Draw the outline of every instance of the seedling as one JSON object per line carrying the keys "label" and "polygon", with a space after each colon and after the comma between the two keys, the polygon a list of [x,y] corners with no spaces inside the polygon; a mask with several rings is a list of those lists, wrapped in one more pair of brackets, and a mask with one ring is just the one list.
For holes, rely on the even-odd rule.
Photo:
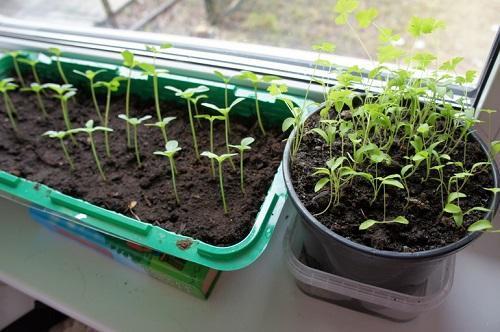
{"label": "seedling", "polygon": [[223,205],[224,213],[228,214],[228,210],[224,191],[224,185],[222,169],[222,165],[225,160],[237,155],[237,154],[233,153],[223,154],[219,156],[214,153],[207,151],[205,151],[200,154],[203,156],[205,156],[211,159],[215,159],[218,163],[219,184]]}
{"label": "seedling", "polygon": [[[204,95],[199,95],[193,98],[193,103],[195,111],[195,118],[199,115],[198,108],[198,102],[202,99],[207,99],[208,97],[207,95],[203,94]],[[198,117],[197,120],[199,126],[200,124],[199,118]]]}
{"label": "seedling", "polygon": [[329,149],[329,157],[331,160],[332,156],[332,151],[333,143],[335,142],[337,133],[337,128],[335,125],[337,122],[334,120],[321,120],[321,122],[320,123],[324,125],[324,129],[320,128],[314,128],[310,131],[317,134],[325,141],[325,143],[328,145]]}
{"label": "seedling", "polygon": [[30,66],[35,82],[40,85],[42,84],[40,80],[39,76],[36,69],[36,65],[40,62],[37,60],[33,60],[25,58],[19,58],[18,61],[20,63],[26,64],[26,65]]}
{"label": "seedling", "polygon": [[45,86],[41,85],[38,83],[31,83],[30,87],[21,88],[21,91],[27,91],[35,93],[37,100],[37,102],[42,113],[44,118],[47,119],[48,117],[47,111],[46,111],[41,94],[44,90]]}
{"label": "seedling", "polygon": [[69,135],[69,131],[48,131],[41,135],[43,136],[47,136],[50,138],[57,139],[59,140],[66,160],[70,166],[70,169],[73,170],[75,169],[74,163],[68,152],[64,142],[64,138],[65,138]]}
{"label": "seedling", "polygon": [[227,76],[226,76],[219,71],[218,70],[214,70],[214,74],[224,83],[224,107],[227,108],[229,104],[228,99],[228,86],[232,78],[233,77]]}
{"label": "seedling", "polygon": [[20,58],[21,52],[19,51],[12,51],[7,54],[10,55],[12,59],[15,72],[20,84],[21,84],[21,87],[25,87],[25,82],[21,72],[19,66],[18,60],[22,59]]}
{"label": "seedling", "polygon": [[343,164],[347,161],[347,157],[340,157],[336,158],[333,158],[327,161],[326,166],[328,167],[316,168],[316,171],[311,176],[321,175],[322,177],[317,181],[315,185],[314,190],[316,192],[320,191],[326,184],[330,184],[329,189],[330,194],[330,198],[328,204],[325,209],[321,212],[316,214],[316,217],[324,213],[329,209],[332,204],[337,205],[340,199],[340,190],[343,183],[342,174],[343,176],[342,168]]}
{"label": "seedling", "polygon": [[93,135],[96,131],[111,132],[113,131],[113,129],[101,126],[94,127],[94,120],[88,120],[83,128],[79,128],[71,130],[72,133],[87,133],[91,147],[92,153],[101,177],[106,182],[106,177],[100,162],[98,154],[96,148]]}
{"label": "seedling", "polygon": [[58,71],[62,80],[66,85],[69,84],[61,64],[60,58],[62,54],[61,50],[58,48],[52,47],[48,49],[49,53],[53,54],[56,58],[56,63]]}
{"label": "seedling", "polygon": [[13,129],[17,135],[18,131],[16,121],[14,118],[14,114],[18,114],[8,93],[8,92],[17,89],[18,85],[12,82],[15,80],[12,78],[5,78],[0,81],[0,91],[2,94],[4,101],[5,109],[7,113],[10,122]]}
{"label": "seedling", "polygon": [[172,178],[172,182],[174,193],[176,200],[177,204],[180,204],[180,200],[177,192],[176,185],[176,178],[175,180],[176,169],[174,157],[175,153],[181,150],[182,149],[178,146],[178,142],[175,140],[171,140],[166,143],[165,147],[165,151],[157,151],[153,154],[163,156],[168,158],[170,166]]}
{"label": "seedling", "polygon": [[68,103],[69,99],[76,95],[77,89],[70,84],[59,85],[57,84],[50,83],[42,85],[52,90],[56,93],[54,97],[60,100],[61,108],[65,124],[70,137],[75,145],[76,141],[71,132],[72,126],[69,118]]}
{"label": "seedling", "polygon": [[259,85],[265,84],[280,79],[276,76],[264,75],[258,75],[252,72],[248,71],[242,71],[237,77],[241,79],[250,81],[254,89],[255,105],[258,123],[258,124],[263,135],[266,134],[261,117],[259,106],[258,89]]}
{"label": "seedling", "polygon": [[368,229],[377,224],[393,224],[395,223],[407,225],[410,222],[403,216],[399,216],[391,220],[377,221],[372,219],[368,219],[359,225],[359,230],[364,230]]}
{"label": "seedling", "polygon": [[[213,127],[213,123],[216,119],[217,120],[225,121],[225,117],[224,116],[216,115],[210,115],[204,114],[202,115],[196,115],[195,118],[200,119],[205,119],[209,121],[210,125],[209,133],[210,137],[210,152],[214,153],[214,146]],[[214,160],[213,158],[210,159],[211,167],[211,172],[213,177],[215,177],[215,173]]]}
{"label": "seedling", "polygon": [[[132,70],[139,64],[134,58],[134,54],[128,50],[124,50],[121,54],[123,59],[123,65],[128,68],[128,73],[126,86],[125,103],[125,114],[127,118],[130,116],[130,100],[131,78]],[[126,123],[127,145],[129,147],[131,147],[130,126],[128,122]]]}
{"label": "seedling", "polygon": [[169,123],[176,119],[176,117],[166,117],[161,120],[163,121],[156,122],[153,124],[146,124],[146,126],[148,126],[160,128],[160,129],[164,135],[165,143],[165,145],[168,141],[168,134],[167,127]]}
{"label": "seedling", "polygon": [[244,186],[244,160],[243,156],[244,152],[251,149],[250,145],[255,141],[255,139],[251,137],[246,137],[241,140],[240,145],[229,145],[229,146],[238,150],[239,150],[240,156],[240,186],[242,193],[245,193]]}
{"label": "seedling", "polygon": [[[161,74],[168,73],[168,70],[164,69],[158,69],[155,67],[157,55],[168,48],[173,46],[170,44],[166,43],[158,47],[150,46],[146,45],[146,49],[151,52],[153,52],[153,64],[145,63],[137,63],[136,65],[147,75],[153,77],[153,88],[155,104],[155,108],[158,122],[162,121],[162,117],[159,100],[158,75]],[[162,134],[166,142],[166,135],[162,128]]]}
{"label": "seedling", "polygon": [[170,86],[165,86],[165,88],[171,91],[175,92],[175,95],[181,98],[186,100],[188,108],[189,119],[190,123],[191,130],[193,143],[194,148],[197,159],[199,159],[199,156],[197,140],[196,131],[194,126],[193,117],[191,106],[191,103],[195,104],[194,95],[200,93],[204,92],[209,91],[208,87],[202,85],[194,88],[189,88],[183,91],[174,87]]}
{"label": "seedling", "polygon": [[139,118],[130,118],[125,115],[126,114],[121,114],[117,116],[119,118],[126,121],[127,123],[133,127],[133,137],[135,153],[138,166],[141,167],[141,163],[139,147],[138,140],[138,126],[145,121],[150,119],[153,118],[149,115]]}
{"label": "seedling", "polygon": [[[124,79],[121,77],[115,77],[110,81],[106,82],[102,81],[95,83],[94,87],[103,87],[107,89],[106,98],[106,103],[104,117],[104,127],[108,127],[109,121],[109,117],[111,97],[111,93],[118,91],[120,85],[120,81]],[[111,158],[111,154],[109,142],[108,131],[104,131],[105,137],[105,143],[106,155]]]}
{"label": "seedling", "polygon": [[95,91],[95,84],[94,80],[98,74],[102,73],[106,71],[102,69],[97,71],[87,70],[83,72],[77,70],[73,70],[73,72],[81,76],[86,77],[89,81],[90,89],[94,107],[98,116],[100,123],[104,122],[96,96]]}
{"label": "seedling", "polygon": [[[202,103],[202,105],[206,107],[214,110],[218,112],[224,117],[225,127],[225,136],[226,148],[227,154],[230,154],[229,143],[229,130],[230,126],[229,119],[229,114],[233,107],[245,99],[241,98],[238,98],[233,101],[229,107],[223,108],[219,108],[219,107],[209,103]],[[233,168],[235,168],[234,164],[230,158],[231,165],[232,163]]]}

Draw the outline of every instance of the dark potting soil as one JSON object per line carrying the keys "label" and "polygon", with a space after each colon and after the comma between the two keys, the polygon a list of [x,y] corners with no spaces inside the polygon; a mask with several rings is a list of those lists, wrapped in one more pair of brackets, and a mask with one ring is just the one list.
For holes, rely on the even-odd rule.
{"label": "dark potting soil", "polygon": [[[409,219],[409,225],[393,224],[376,225],[367,230],[359,231],[359,224],[368,219],[383,220],[383,191],[372,205],[373,190],[369,182],[359,177],[355,178],[348,188],[343,188],[340,203],[317,217],[318,221],[339,235],[358,243],[382,250],[405,252],[415,252],[438,248],[457,241],[467,234],[467,226],[483,217],[484,212],[474,212],[464,217],[464,228],[457,228],[449,214],[442,214],[441,192],[438,188],[438,182],[433,180],[422,182],[426,168],[422,165],[407,181],[410,188],[410,200],[407,208],[406,191],[386,186],[387,221],[400,215]],[[310,133],[305,135],[298,153],[291,166],[292,182],[297,195],[308,211],[314,215],[324,210],[329,200],[329,192],[325,190],[315,193],[314,187],[319,177],[311,175],[317,167],[325,167],[325,163],[329,158],[328,147],[318,135]],[[489,207],[491,192],[482,189],[494,186],[489,166],[485,171],[473,175],[461,191],[468,196],[459,203],[464,211],[472,207]],[[451,160],[463,161],[464,145],[467,143],[464,167],[469,170],[475,162],[487,161],[487,158],[477,141],[470,136],[467,142],[461,142]],[[399,146],[396,141],[389,155],[393,158],[391,165],[380,164],[378,171],[380,176],[400,173],[401,167],[407,164],[405,158],[407,146]],[[319,116],[315,114],[306,121],[305,132],[317,127]],[[454,173],[459,172],[458,168],[446,167],[444,175],[445,181]],[[341,142],[336,141],[333,148],[333,155],[341,155]],[[346,138],[345,149],[352,154],[352,147]]]}
{"label": "dark potting soil", "polygon": [[[94,161],[86,134],[78,134],[76,147],[66,138],[66,144],[76,165],[76,170],[72,172],[65,161],[59,140],[40,136],[48,130],[65,130],[60,104],[52,98],[43,98],[49,114],[49,120],[44,120],[32,94],[15,92],[10,94],[18,114],[17,118],[20,134],[17,138],[9,124],[2,101],[0,108],[0,169],[21,177],[47,185],[68,195],[85,200],[99,206],[161,227],[168,230],[198,239],[217,246],[228,246],[241,241],[249,232],[282,158],[283,142],[284,137],[279,130],[269,130],[267,136],[262,136],[254,120],[232,118],[230,140],[231,144],[239,144],[241,138],[250,136],[256,139],[244,158],[245,187],[246,195],[240,192],[239,156],[233,158],[236,168],[232,168],[227,160],[224,166],[224,187],[230,213],[224,215],[217,179],[210,174],[210,162],[208,158],[196,159],[185,105],[167,102],[161,106],[163,116],[174,116],[178,118],[168,125],[168,138],[177,140],[182,149],[175,157],[178,173],[176,180],[180,201],[177,206],[173,192],[168,158],[153,155],[154,151],[163,150],[164,142],[159,128],[139,126],[139,139],[143,166],[138,168],[133,148],[128,150],[126,142],[125,122],[117,118],[118,114],[124,113],[124,99],[120,97],[112,101],[109,126],[115,130],[110,134],[111,158],[106,157],[102,132],[95,133],[97,149],[108,181],[101,180]],[[69,111],[73,128],[82,127],[88,119],[98,119],[90,99],[79,98],[69,102]],[[152,115],[151,123],[156,121],[154,105],[133,99],[130,116]],[[204,119],[196,127],[200,153],[209,149],[209,123]],[[224,122],[216,121],[214,127],[215,153],[225,153]],[[134,201],[137,203],[131,212],[129,205]]]}

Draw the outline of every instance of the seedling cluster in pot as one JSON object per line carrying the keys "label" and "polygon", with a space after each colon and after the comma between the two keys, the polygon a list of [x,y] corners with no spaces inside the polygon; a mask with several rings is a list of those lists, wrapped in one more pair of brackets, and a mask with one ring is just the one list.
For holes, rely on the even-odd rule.
{"label": "seedling cluster in pot", "polygon": [[[77,94],[83,94],[76,87],[76,83],[70,82],[61,61],[62,52],[55,47],[48,50],[56,64],[58,75],[62,84],[50,82],[42,82],[37,71],[38,61],[29,59],[28,54],[18,51],[8,53],[13,61],[16,78],[6,78],[0,81],[0,92],[3,98],[5,110],[13,131],[19,136],[17,121],[17,110],[9,95],[13,91],[19,89],[23,92],[35,94],[38,108],[43,116],[43,120],[50,123],[52,110],[47,108],[44,102],[45,98],[57,98],[60,102],[60,110],[63,116],[65,128],[58,128],[45,132],[43,136],[58,141],[63,155],[71,171],[78,171],[78,164],[71,155],[68,144],[80,145],[76,137],[85,134],[98,172],[102,181],[107,181],[104,158],[110,158],[112,153],[110,137],[116,133],[110,126],[111,108],[111,97],[124,85],[125,95],[124,114],[115,115],[124,122],[128,150],[133,150],[139,171],[142,167],[141,148],[138,130],[160,130],[165,146],[158,146],[155,156],[165,157],[168,162],[172,190],[177,204],[182,205],[182,201],[177,191],[176,178],[180,175],[174,160],[184,151],[174,137],[170,137],[167,126],[178,117],[168,116],[164,118],[160,104],[160,94],[172,92],[181,100],[185,102],[188,114],[194,152],[198,161],[208,164],[211,177],[218,177],[221,204],[225,213],[229,212],[224,189],[224,173],[223,162],[229,160],[235,172],[239,172],[241,192],[245,195],[244,158],[250,152],[254,137],[246,137],[237,144],[231,141],[231,110],[244,99],[239,97],[229,104],[228,86],[233,77],[225,76],[218,71],[214,72],[215,80],[221,79],[224,84],[224,105],[218,106],[214,103],[201,103],[202,98],[210,102],[210,89],[204,85],[191,87],[183,90],[173,86],[160,86],[159,76],[166,74],[168,70],[157,68],[156,59],[159,54],[168,50],[172,45],[164,44],[159,47],[145,46],[153,55],[153,62],[139,62],[131,51],[127,50],[122,51],[123,65],[126,70],[127,75],[113,77],[107,81],[101,80],[106,70],[86,71],[73,70],[74,74],[81,76],[88,86],[95,114],[81,127],[70,120],[72,100]],[[131,114],[130,105],[132,93],[131,89],[133,73],[152,78],[155,114],[139,117]],[[241,80],[249,80],[257,99],[259,86],[278,79],[277,77],[260,76],[249,72],[242,72],[236,76]],[[224,122],[225,152],[219,156],[214,149],[214,121]],[[210,126],[209,150],[200,153],[196,127]],[[265,139],[265,125],[260,113],[259,101],[255,99],[255,117],[263,135],[257,139]],[[96,147],[95,135],[103,135],[105,156],[100,156]],[[29,66],[32,75],[23,75],[19,63]],[[239,170],[232,159],[239,155]],[[100,94],[104,95],[104,101],[99,100]],[[30,76],[36,82],[28,83]],[[214,171],[217,160],[218,172]]]}
{"label": "seedling cluster in pot", "polygon": [[[320,196],[329,195],[328,201],[315,216],[319,216],[335,209],[343,199],[344,194],[355,182],[364,181],[372,188],[371,204],[381,200],[383,205],[383,218],[377,220],[367,217],[359,222],[359,230],[364,231],[387,223],[406,227],[413,221],[404,214],[394,216],[387,207],[387,191],[403,191],[408,202],[412,201],[409,178],[419,176],[419,183],[434,182],[436,187],[437,198],[442,206],[442,216],[449,216],[454,222],[454,228],[464,228],[464,218],[469,215],[480,216],[489,211],[485,206],[480,206],[464,209],[464,203],[469,198],[462,192],[465,185],[481,172],[491,174],[492,160],[500,151],[500,142],[492,137],[491,120],[488,139],[491,143],[489,156],[485,154],[485,160],[471,165],[467,162],[468,154],[466,142],[474,130],[480,112],[491,114],[493,110],[476,110],[469,106],[465,97],[454,95],[451,86],[458,86],[466,92],[476,75],[475,71],[467,71],[461,76],[455,68],[464,58],[456,57],[440,63],[434,54],[413,48],[406,50],[399,46],[400,35],[387,28],[379,26],[376,21],[379,12],[375,8],[359,9],[357,0],[339,0],[334,7],[335,23],[346,27],[360,42],[373,69],[366,71],[357,66],[339,68],[329,61],[327,54],[335,52],[334,43],[325,42],[312,46],[318,55],[313,68],[306,97],[313,82],[322,87],[324,100],[316,117],[306,118],[308,104],[297,106],[284,96],[287,87],[274,82],[268,90],[287,105],[292,115],[283,122],[283,130],[295,129],[291,144],[291,164],[295,162],[303,140],[308,134],[318,138],[319,150],[318,155],[323,156],[323,164],[308,175],[315,180],[314,192]],[[413,39],[409,43],[425,38],[446,25],[440,20],[413,16],[408,24],[407,34]],[[368,52],[358,32],[369,27],[378,33],[379,44],[376,59]],[[467,223],[468,231],[484,230],[493,232],[491,220],[478,219]],[[336,83],[331,85],[319,75],[319,71],[336,74]],[[404,151],[405,155],[402,161],[392,159],[396,151]],[[379,173],[381,166],[395,170],[393,174]],[[497,194],[500,188],[483,188]],[[374,87],[380,90],[374,94]]]}

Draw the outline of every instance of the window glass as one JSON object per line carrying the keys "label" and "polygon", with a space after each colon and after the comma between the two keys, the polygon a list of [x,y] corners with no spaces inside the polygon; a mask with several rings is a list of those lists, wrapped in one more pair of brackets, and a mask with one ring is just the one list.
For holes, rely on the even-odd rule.
{"label": "window glass", "polygon": [[[331,41],[337,45],[337,54],[352,57],[365,58],[369,57],[347,26],[336,26],[333,21],[333,7],[336,1],[312,0],[289,0],[285,1],[271,0],[89,0],[73,1],[5,0],[0,2],[0,13],[7,16],[27,19],[40,20],[71,25],[100,26],[199,37],[298,49],[309,50],[312,44],[321,41]],[[404,33],[399,43],[405,48],[426,49],[436,53],[440,62],[455,56],[465,57],[457,71],[473,70],[481,71],[486,63],[486,59],[500,22],[500,0],[366,0],[359,3],[361,8],[375,7],[380,11],[375,23],[380,27],[385,27],[404,32],[411,15],[436,18],[446,21],[446,29],[426,39],[415,40]],[[372,57],[376,56],[377,30],[373,27],[360,31],[360,37]]]}

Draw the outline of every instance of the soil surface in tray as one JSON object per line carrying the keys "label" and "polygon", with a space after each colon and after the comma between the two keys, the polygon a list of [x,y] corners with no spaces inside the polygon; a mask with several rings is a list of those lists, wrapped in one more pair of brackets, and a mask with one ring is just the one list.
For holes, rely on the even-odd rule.
{"label": "soil surface in tray", "polygon": [[[250,136],[256,139],[244,158],[246,196],[240,192],[239,156],[234,157],[235,169],[226,160],[224,168],[224,186],[230,213],[224,214],[218,186],[218,178],[211,177],[209,158],[203,157],[198,161],[195,156],[186,108],[183,104],[168,103],[162,104],[162,116],[177,116],[168,126],[168,138],[177,140],[182,150],[176,154],[176,164],[178,171],[176,178],[177,188],[180,198],[180,205],[176,205],[172,187],[170,168],[167,157],[153,155],[154,151],[163,150],[164,144],[159,128],[139,126],[139,139],[143,164],[140,169],[137,165],[134,150],[127,148],[125,122],[116,116],[124,112],[124,99],[120,97],[112,102],[110,114],[110,127],[115,130],[110,135],[112,158],[106,158],[102,131],[95,134],[97,148],[108,182],[101,180],[94,161],[86,134],[77,134],[78,146],[73,145],[68,138],[66,143],[77,169],[71,173],[58,140],[40,136],[48,130],[66,130],[58,100],[51,98],[44,99],[50,120],[44,120],[32,94],[15,92],[10,94],[18,113],[17,118],[20,136],[16,137],[8,121],[2,101],[0,108],[0,169],[21,177],[47,185],[64,193],[90,202],[94,204],[161,227],[171,231],[198,239],[217,246],[228,246],[241,241],[249,232],[281,161],[284,137],[279,130],[269,130],[266,136],[262,136],[254,120],[231,118],[230,144],[239,144],[241,138]],[[98,119],[90,99],[81,98],[69,102],[69,111],[73,128],[82,127],[88,119]],[[156,121],[154,105],[132,99],[131,116],[152,115],[151,123]],[[205,119],[196,126],[200,153],[209,149],[209,123]],[[224,126],[222,121],[216,121],[214,127],[215,153],[225,153]],[[138,202],[132,212],[128,207],[132,201]]]}
{"label": "soil surface in tray", "polygon": [[[441,192],[438,188],[437,181],[431,180],[424,182],[420,181],[424,176],[426,166],[422,165],[407,181],[410,188],[410,202],[406,208],[406,191],[386,187],[387,211],[387,221],[400,215],[407,217],[409,225],[394,224],[376,225],[366,231],[359,231],[359,225],[367,219],[383,220],[383,196],[382,189],[375,203],[370,205],[373,195],[373,190],[369,182],[358,177],[353,180],[352,185],[343,189],[339,205],[332,207],[326,212],[315,217],[324,225],[336,233],[355,242],[383,250],[406,252],[413,252],[434,249],[457,241],[467,234],[466,227],[483,216],[485,212],[473,212],[464,218],[465,228],[456,228],[449,214],[442,215]],[[300,149],[291,167],[293,186],[300,200],[312,215],[322,212],[328,204],[329,194],[325,189],[315,194],[314,187],[319,177],[310,175],[314,172],[316,167],[325,167],[325,163],[328,159],[328,147],[317,134],[306,134]],[[462,190],[468,197],[460,202],[463,210],[478,206],[489,207],[492,193],[481,188],[494,186],[490,168],[474,175]],[[396,141],[390,154],[393,160],[391,165],[379,166],[379,176],[386,176],[392,174],[399,174],[401,168],[408,163],[404,158],[407,149],[406,146],[398,146]],[[467,156],[464,166],[469,170],[474,163],[488,160],[478,142],[470,138],[467,143]],[[317,126],[319,116],[316,114],[307,119],[305,132]],[[451,156],[452,160],[463,160],[464,143],[461,143],[455,154]],[[445,167],[445,182],[452,174],[460,171],[451,167]],[[333,156],[342,154],[340,142],[335,142]],[[351,144],[346,142],[345,149],[352,152]]]}

